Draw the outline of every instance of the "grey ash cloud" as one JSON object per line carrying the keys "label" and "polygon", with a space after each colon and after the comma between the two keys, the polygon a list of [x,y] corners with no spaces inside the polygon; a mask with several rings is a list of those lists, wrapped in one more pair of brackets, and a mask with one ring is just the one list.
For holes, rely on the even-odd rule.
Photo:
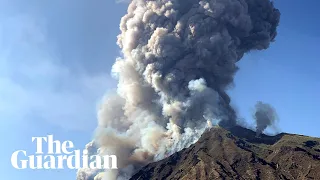
{"label": "grey ash cloud", "polygon": [[127,13],[122,19],[120,25],[121,33],[118,37],[118,44],[122,50],[122,57],[118,57],[111,71],[118,81],[117,93],[106,97],[99,111],[99,124],[97,132],[97,141],[103,152],[116,154],[119,158],[119,171],[106,172],[105,178],[109,180],[130,176],[135,170],[148,163],[166,156],[171,153],[187,146],[196,140],[201,134],[209,121],[218,120],[221,126],[228,127],[236,125],[236,113],[230,105],[230,97],[225,92],[233,82],[234,76],[238,69],[236,63],[247,53],[253,50],[260,50],[267,49],[276,36],[280,17],[280,13],[269,0],[132,0],[129,5]]}
{"label": "grey ash cloud", "polygon": [[255,106],[255,112],[253,116],[256,122],[256,129],[257,135],[260,135],[267,127],[275,125],[276,121],[278,120],[278,116],[276,111],[274,107],[273,107],[269,104],[259,101],[258,101]]}

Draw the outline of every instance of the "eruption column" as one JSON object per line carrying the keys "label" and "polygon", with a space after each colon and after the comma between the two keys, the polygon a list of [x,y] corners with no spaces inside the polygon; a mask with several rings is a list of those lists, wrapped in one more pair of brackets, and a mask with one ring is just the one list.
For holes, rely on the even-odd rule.
{"label": "eruption column", "polygon": [[118,37],[118,44],[122,50],[122,57],[117,59],[111,72],[119,80],[117,93],[106,97],[99,111],[99,123],[96,140],[100,147],[102,153],[114,154],[118,156],[120,171],[106,172],[108,180],[117,179],[127,179],[138,168],[148,163],[162,158],[189,145],[197,140],[210,120],[219,120],[219,124],[224,127],[229,127],[236,124],[236,115],[230,104],[230,99],[225,91],[233,82],[233,78],[238,68],[236,64],[248,51],[266,49],[276,36],[276,29],[279,23],[280,13],[269,0],[132,0],[128,8],[127,14],[122,18],[120,26],[121,33]]}

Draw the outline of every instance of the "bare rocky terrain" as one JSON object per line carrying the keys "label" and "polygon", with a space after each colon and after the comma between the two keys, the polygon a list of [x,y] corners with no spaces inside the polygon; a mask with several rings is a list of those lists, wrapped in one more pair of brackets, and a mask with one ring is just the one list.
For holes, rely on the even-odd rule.
{"label": "bare rocky terrain", "polygon": [[152,163],[143,168],[132,177],[131,180],[189,180],[206,180],[223,179],[227,180],[231,179],[248,180],[277,180],[281,179],[286,180],[296,179],[299,180],[320,179],[320,139],[316,138],[299,135],[282,133],[275,136],[269,136],[262,134],[259,138],[254,131],[237,126],[227,130],[220,127],[215,127],[205,132],[197,143],[158,162]]}

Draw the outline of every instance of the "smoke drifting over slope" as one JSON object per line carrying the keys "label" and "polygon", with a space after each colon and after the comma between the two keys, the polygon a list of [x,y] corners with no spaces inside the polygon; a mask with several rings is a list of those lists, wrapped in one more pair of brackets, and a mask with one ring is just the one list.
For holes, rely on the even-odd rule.
{"label": "smoke drifting over slope", "polygon": [[275,121],[277,120],[278,116],[274,108],[270,105],[259,101],[255,106],[256,109],[255,110],[254,116],[253,116],[256,121],[256,129],[257,135],[261,134],[268,126],[270,126],[274,125]]}
{"label": "smoke drifting over slope", "polygon": [[97,140],[102,153],[114,154],[118,156],[118,163],[119,171],[106,171],[106,179],[127,179],[138,168],[152,161],[160,159],[191,144],[198,139],[207,124],[218,123],[222,126],[227,127],[236,125],[236,115],[230,104],[230,99],[225,91],[233,81],[233,77],[237,70],[236,62],[240,60],[244,54],[252,50],[259,50],[266,49],[276,36],[276,31],[279,21],[280,13],[269,0],[132,0],[128,8],[128,13],[122,18],[120,26],[121,33],[118,37],[118,44],[122,50],[123,56],[117,60],[113,67],[113,74],[119,80],[117,94],[107,96],[99,112],[99,126],[97,130]]}

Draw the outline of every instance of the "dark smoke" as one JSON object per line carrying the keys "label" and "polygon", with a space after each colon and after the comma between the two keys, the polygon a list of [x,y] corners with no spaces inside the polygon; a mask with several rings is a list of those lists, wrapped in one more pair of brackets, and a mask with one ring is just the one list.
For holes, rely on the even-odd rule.
{"label": "dark smoke", "polygon": [[276,36],[276,29],[279,23],[280,13],[269,0],[132,0],[128,8],[127,14],[122,18],[120,26],[121,33],[118,37],[118,44],[122,50],[123,56],[117,60],[113,67],[113,73],[119,81],[117,94],[106,98],[99,112],[99,123],[97,140],[103,152],[118,155],[120,170],[116,172],[107,172],[107,180],[129,177],[133,171],[145,164],[155,160],[160,159],[171,153],[187,146],[198,138],[208,124],[219,122],[222,127],[229,127],[236,124],[236,114],[230,105],[230,99],[225,91],[233,83],[234,75],[238,69],[236,63],[249,51],[267,49]]}
{"label": "dark smoke", "polygon": [[259,135],[268,127],[274,125],[274,124],[278,118],[278,116],[274,108],[270,105],[259,101],[255,106],[256,109],[255,110],[254,116],[253,116],[256,121],[256,129],[257,135]]}

